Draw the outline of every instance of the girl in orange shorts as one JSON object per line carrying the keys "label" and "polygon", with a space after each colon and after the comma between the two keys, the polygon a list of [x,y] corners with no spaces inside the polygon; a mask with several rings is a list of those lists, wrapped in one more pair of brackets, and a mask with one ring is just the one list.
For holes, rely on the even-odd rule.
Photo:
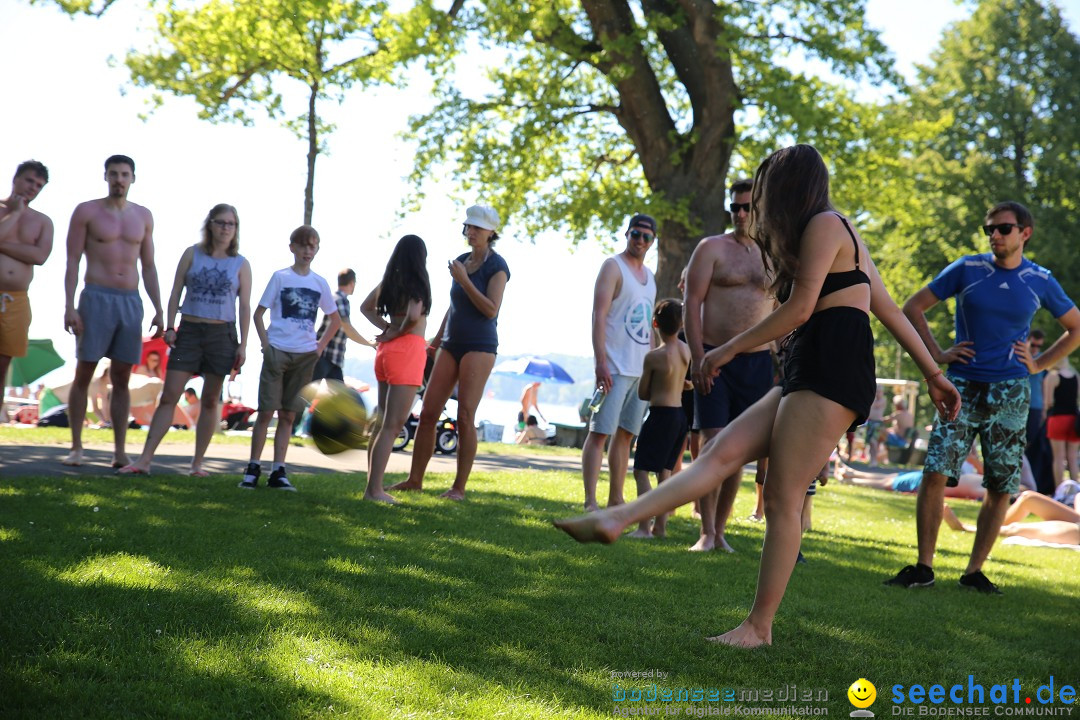
{"label": "girl in orange shorts", "polygon": [[389,503],[397,501],[383,489],[383,478],[394,440],[402,430],[423,380],[427,351],[425,336],[426,324],[431,305],[430,283],[426,267],[427,254],[425,242],[417,235],[406,235],[399,240],[386,267],[382,282],[371,291],[361,305],[362,315],[383,332],[375,339],[377,343],[375,373],[378,384],[378,409],[374,442],[369,447],[367,486],[364,495],[365,499]]}

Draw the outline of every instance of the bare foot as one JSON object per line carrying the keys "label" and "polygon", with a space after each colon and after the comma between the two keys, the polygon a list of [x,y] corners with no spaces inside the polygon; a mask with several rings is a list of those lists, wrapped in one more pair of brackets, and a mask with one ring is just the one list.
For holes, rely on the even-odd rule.
{"label": "bare foot", "polygon": [[389,504],[397,504],[398,502],[394,497],[384,491],[375,490],[370,492],[365,492],[363,499],[378,502]]}
{"label": "bare foot", "polygon": [[652,537],[661,539],[666,538],[666,529],[658,528],[654,528],[652,533]]}
{"label": "bare foot", "polygon": [[112,464],[112,469],[118,469],[129,466],[132,464],[126,453],[125,454],[117,455],[114,454],[114,458]]}
{"label": "bare foot", "polygon": [[715,537],[711,535],[706,535],[702,534],[699,539],[689,550],[692,552],[705,552],[715,549]]}
{"label": "bare foot", "polygon": [[648,539],[653,539],[654,537],[653,533],[649,530],[645,529],[639,529],[627,535],[628,537]]}
{"label": "bare foot", "polygon": [[613,543],[618,539],[623,527],[606,512],[595,512],[573,518],[553,521],[554,525],[568,534],[579,542],[584,543],[597,542],[607,544]]}
{"label": "bare foot", "polygon": [[965,529],[962,523],[955,514],[953,510],[947,505],[943,505],[943,519],[948,526],[953,530],[962,531]]}
{"label": "bare foot", "polygon": [[465,492],[452,487],[439,496],[441,498],[459,501],[465,499]]}
{"label": "bare foot", "polygon": [[407,480],[392,486],[387,490],[396,491],[422,491],[422,484]]}
{"label": "bare foot", "polygon": [[625,500],[624,497],[620,497],[616,498],[609,498],[608,507],[615,507],[619,505],[625,504]]}
{"label": "bare foot", "polygon": [[588,503],[587,501],[584,505],[584,512],[587,513],[597,512],[600,508],[596,502]]}
{"label": "bare foot", "polygon": [[764,516],[753,513],[747,517],[748,521],[759,523],[764,521]]}
{"label": "bare foot", "polygon": [[724,552],[731,553],[735,553],[735,550],[728,543],[724,535],[720,533],[716,539],[715,549],[723,550]]}
{"label": "bare foot", "polygon": [[62,465],[67,466],[81,466],[84,464],[83,451],[80,449],[78,450],[72,449],[68,456],[61,461]]}
{"label": "bare foot", "polygon": [[762,636],[747,620],[733,630],[718,636],[707,638],[709,642],[750,649],[765,645],[771,645],[771,630]]}

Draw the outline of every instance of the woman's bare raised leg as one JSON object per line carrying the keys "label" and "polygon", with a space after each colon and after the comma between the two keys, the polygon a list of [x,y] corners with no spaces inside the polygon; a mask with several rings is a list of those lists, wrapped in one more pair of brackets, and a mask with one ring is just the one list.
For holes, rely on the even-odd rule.
{"label": "woman's bare raised leg", "polygon": [[766,528],[754,605],[744,622],[728,633],[709,639],[719,643],[749,648],[772,643],[772,624],[796,562],[801,542],[801,515],[806,491],[812,478],[827,460],[838,441],[855,417],[853,411],[810,391],[799,391],[789,395],[780,403],[773,427],[769,458],[769,476],[764,488]]}
{"label": "woman's bare raised leg", "polygon": [[774,388],[723,430],[707,447],[692,464],[654,489],[631,502],[571,519],[556,521],[555,525],[580,542],[614,542],[625,528],[631,524],[671,511],[680,506],[701,497],[746,463],[768,455],[773,423],[780,400],[780,388]]}
{"label": "woman's bare raised leg", "polygon": [[1003,519],[1003,524],[1015,523],[1025,519],[1030,513],[1043,520],[1050,521],[1062,521],[1075,523],[1080,521],[1080,514],[1067,506],[1039,493],[1031,491],[1024,491],[1018,496],[1016,501],[1007,509]]}

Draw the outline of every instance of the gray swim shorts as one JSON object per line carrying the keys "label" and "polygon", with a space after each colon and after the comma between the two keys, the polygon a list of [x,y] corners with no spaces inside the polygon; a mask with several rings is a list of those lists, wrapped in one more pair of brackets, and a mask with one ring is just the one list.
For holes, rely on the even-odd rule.
{"label": "gray swim shorts", "polygon": [[77,341],[76,357],[79,361],[98,362],[105,356],[116,362],[138,365],[141,359],[142,342],[143,304],[138,290],[123,290],[87,284],[79,297],[78,312],[82,321],[83,330]]}

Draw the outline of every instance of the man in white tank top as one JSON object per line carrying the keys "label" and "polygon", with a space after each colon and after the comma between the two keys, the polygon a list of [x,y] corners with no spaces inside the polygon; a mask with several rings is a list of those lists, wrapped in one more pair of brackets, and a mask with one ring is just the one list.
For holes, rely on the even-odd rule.
{"label": "man in white tank top", "polygon": [[638,397],[637,389],[645,354],[653,347],[652,324],[652,309],[655,303],[656,287],[653,274],[644,264],[644,259],[656,236],[656,221],[648,215],[636,214],[631,218],[626,234],[626,249],[603,263],[594,288],[592,323],[592,340],[595,362],[596,385],[606,393],[603,403],[590,419],[589,432],[583,447],[582,464],[585,493],[585,511],[598,510],[596,491],[606,440],[611,437],[608,459],[610,482],[608,506],[623,504],[623,488],[633,438],[639,434],[647,404]]}

